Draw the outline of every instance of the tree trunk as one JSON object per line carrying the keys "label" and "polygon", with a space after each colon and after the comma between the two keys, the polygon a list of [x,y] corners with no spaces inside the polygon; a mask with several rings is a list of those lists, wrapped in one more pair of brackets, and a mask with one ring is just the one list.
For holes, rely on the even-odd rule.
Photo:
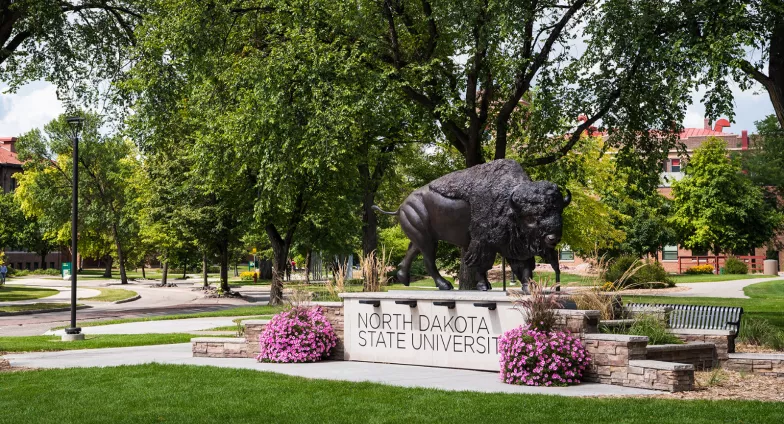
{"label": "tree trunk", "polygon": [[465,249],[461,248],[461,262],[458,276],[459,282],[459,290],[476,290],[477,282],[474,277],[473,273],[471,273],[469,267],[466,266],[464,262],[465,253]]}
{"label": "tree trunk", "polygon": [[112,269],[113,259],[111,255],[107,255],[104,257],[105,265],[105,270],[103,276],[105,278],[111,278],[112,276]]}
{"label": "tree trunk", "polygon": [[306,247],[305,268],[305,284],[309,284],[310,282],[310,272],[312,253],[312,249],[308,247],[307,249]]}
{"label": "tree trunk", "polygon": [[41,269],[46,269],[46,257],[48,253],[49,252],[43,252],[45,253],[41,253]]}
{"label": "tree trunk", "polygon": [[234,277],[238,277],[239,275],[238,267],[239,265],[239,261],[236,261],[234,267]]}
{"label": "tree trunk", "polygon": [[207,252],[203,252],[202,264],[203,286],[204,288],[209,287],[208,276]]}
{"label": "tree trunk", "polygon": [[145,264],[143,261],[141,264],[141,266],[143,278],[144,279],[146,279]]}
{"label": "tree trunk", "polygon": [[166,285],[167,283],[168,272],[169,266],[168,260],[163,263],[162,277],[161,282],[162,285]]}
{"label": "tree trunk", "polygon": [[769,45],[769,59],[768,68],[770,84],[766,86],[778,121],[781,128],[784,129],[784,13],[778,13],[775,19],[771,35],[771,41]]}
{"label": "tree trunk", "polygon": [[280,235],[274,225],[266,225],[266,231],[273,250],[272,273],[272,279],[269,305],[279,305],[283,303],[283,296],[282,291],[288,254],[290,246],[290,241],[284,240]]}
{"label": "tree trunk", "polygon": [[221,291],[225,292],[229,292],[230,288],[228,284],[229,248],[227,240],[226,242],[225,240],[220,248],[220,287]]}
{"label": "tree trunk", "polygon": [[182,278],[183,280],[186,279],[187,275],[187,267],[188,263],[186,258],[185,261],[183,263],[183,274]]}
{"label": "tree trunk", "polygon": [[364,193],[363,200],[362,231],[362,240],[363,256],[366,257],[373,251],[377,250],[378,238],[377,217],[372,207],[374,205],[375,191],[372,192],[368,191]]}
{"label": "tree trunk", "polygon": [[121,280],[121,284],[126,284],[128,283],[126,271],[125,257],[121,243],[119,239],[119,232],[116,224],[112,224],[112,232],[118,256],[119,267]]}

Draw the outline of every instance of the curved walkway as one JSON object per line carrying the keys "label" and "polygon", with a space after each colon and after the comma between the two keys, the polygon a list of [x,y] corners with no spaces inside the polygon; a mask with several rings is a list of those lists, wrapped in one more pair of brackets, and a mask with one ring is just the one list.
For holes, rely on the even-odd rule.
{"label": "curved walkway", "polygon": [[[57,287],[53,286],[36,286],[34,287],[51,289],[60,291],[54,295],[41,298],[22,300],[14,301],[0,302],[0,306],[9,306],[30,304],[43,303],[69,303],[71,298],[71,293],[70,288]],[[102,293],[98,290],[92,289],[77,288],[77,298],[80,299],[99,296]],[[19,286],[23,284],[15,284]]]}
{"label": "curved walkway", "polygon": [[728,298],[744,298],[748,299],[743,290],[746,287],[753,284],[770,281],[776,281],[776,278],[761,278],[737,280],[717,282],[687,283],[678,283],[677,287],[689,287],[688,291],[675,292],[656,294],[658,296],[685,297],[705,297]]}

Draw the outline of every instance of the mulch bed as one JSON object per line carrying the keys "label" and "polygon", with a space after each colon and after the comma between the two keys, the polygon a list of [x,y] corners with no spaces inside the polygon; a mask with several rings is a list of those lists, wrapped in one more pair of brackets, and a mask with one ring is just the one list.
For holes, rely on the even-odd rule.
{"label": "mulch bed", "polygon": [[659,395],[654,397],[665,398],[721,400],[752,400],[776,402],[784,402],[784,378],[771,377],[725,370],[719,370],[715,371],[695,372],[695,381],[696,391],[682,392]]}

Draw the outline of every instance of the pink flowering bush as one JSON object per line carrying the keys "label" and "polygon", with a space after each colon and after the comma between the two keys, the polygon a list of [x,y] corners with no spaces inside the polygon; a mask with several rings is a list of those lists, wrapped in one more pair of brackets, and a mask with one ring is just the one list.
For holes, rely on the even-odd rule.
{"label": "pink flowering bush", "polygon": [[518,327],[504,333],[498,340],[498,347],[500,355],[501,378],[505,383],[512,384],[535,386],[562,386],[579,383],[589,363],[590,359],[578,337],[559,331],[546,332],[527,327]]}
{"label": "pink flowering bush", "polygon": [[259,336],[260,352],[256,359],[263,362],[277,362],[281,363],[300,362],[314,362],[328,357],[337,342],[337,337],[331,325],[320,306],[312,307],[295,307],[289,310],[277,314],[273,317]]}

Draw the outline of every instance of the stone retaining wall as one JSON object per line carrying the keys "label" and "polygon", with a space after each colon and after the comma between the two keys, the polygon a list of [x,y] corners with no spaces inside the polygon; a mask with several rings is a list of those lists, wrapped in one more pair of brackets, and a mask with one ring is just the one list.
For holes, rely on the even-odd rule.
{"label": "stone retaining wall", "polygon": [[676,344],[656,345],[648,346],[647,349],[646,359],[651,360],[688,364],[692,364],[696,370],[710,370],[718,364],[718,360],[716,352],[716,346],[712,343],[689,343],[685,344]]}
{"label": "stone retaining wall", "polygon": [[717,360],[724,361],[730,357],[728,355],[735,352],[735,341],[736,335],[734,331],[726,330],[706,330],[684,329],[669,329],[668,331],[685,342],[690,343],[695,343],[700,342],[707,343],[711,343],[716,346]]}
{"label": "stone retaining wall", "polygon": [[748,372],[775,377],[784,378],[784,354],[768,353],[730,353],[728,359],[722,364],[725,369],[742,372]]}
{"label": "stone retaining wall", "polygon": [[193,357],[230,358],[247,358],[249,355],[247,351],[247,344],[245,338],[216,338],[205,337],[201,338],[195,338],[191,339]]}
{"label": "stone retaining wall", "polygon": [[592,360],[590,367],[584,377],[584,381],[674,392],[692,390],[694,379],[694,366],[690,364],[673,363],[646,359],[648,338],[644,336],[637,336],[610,334],[583,334],[583,343]]}
{"label": "stone retaining wall", "polygon": [[556,311],[556,319],[555,328],[562,330],[568,330],[569,332],[578,334],[583,333],[598,333],[598,328],[600,315],[599,311],[591,310],[574,310],[560,309]]}

